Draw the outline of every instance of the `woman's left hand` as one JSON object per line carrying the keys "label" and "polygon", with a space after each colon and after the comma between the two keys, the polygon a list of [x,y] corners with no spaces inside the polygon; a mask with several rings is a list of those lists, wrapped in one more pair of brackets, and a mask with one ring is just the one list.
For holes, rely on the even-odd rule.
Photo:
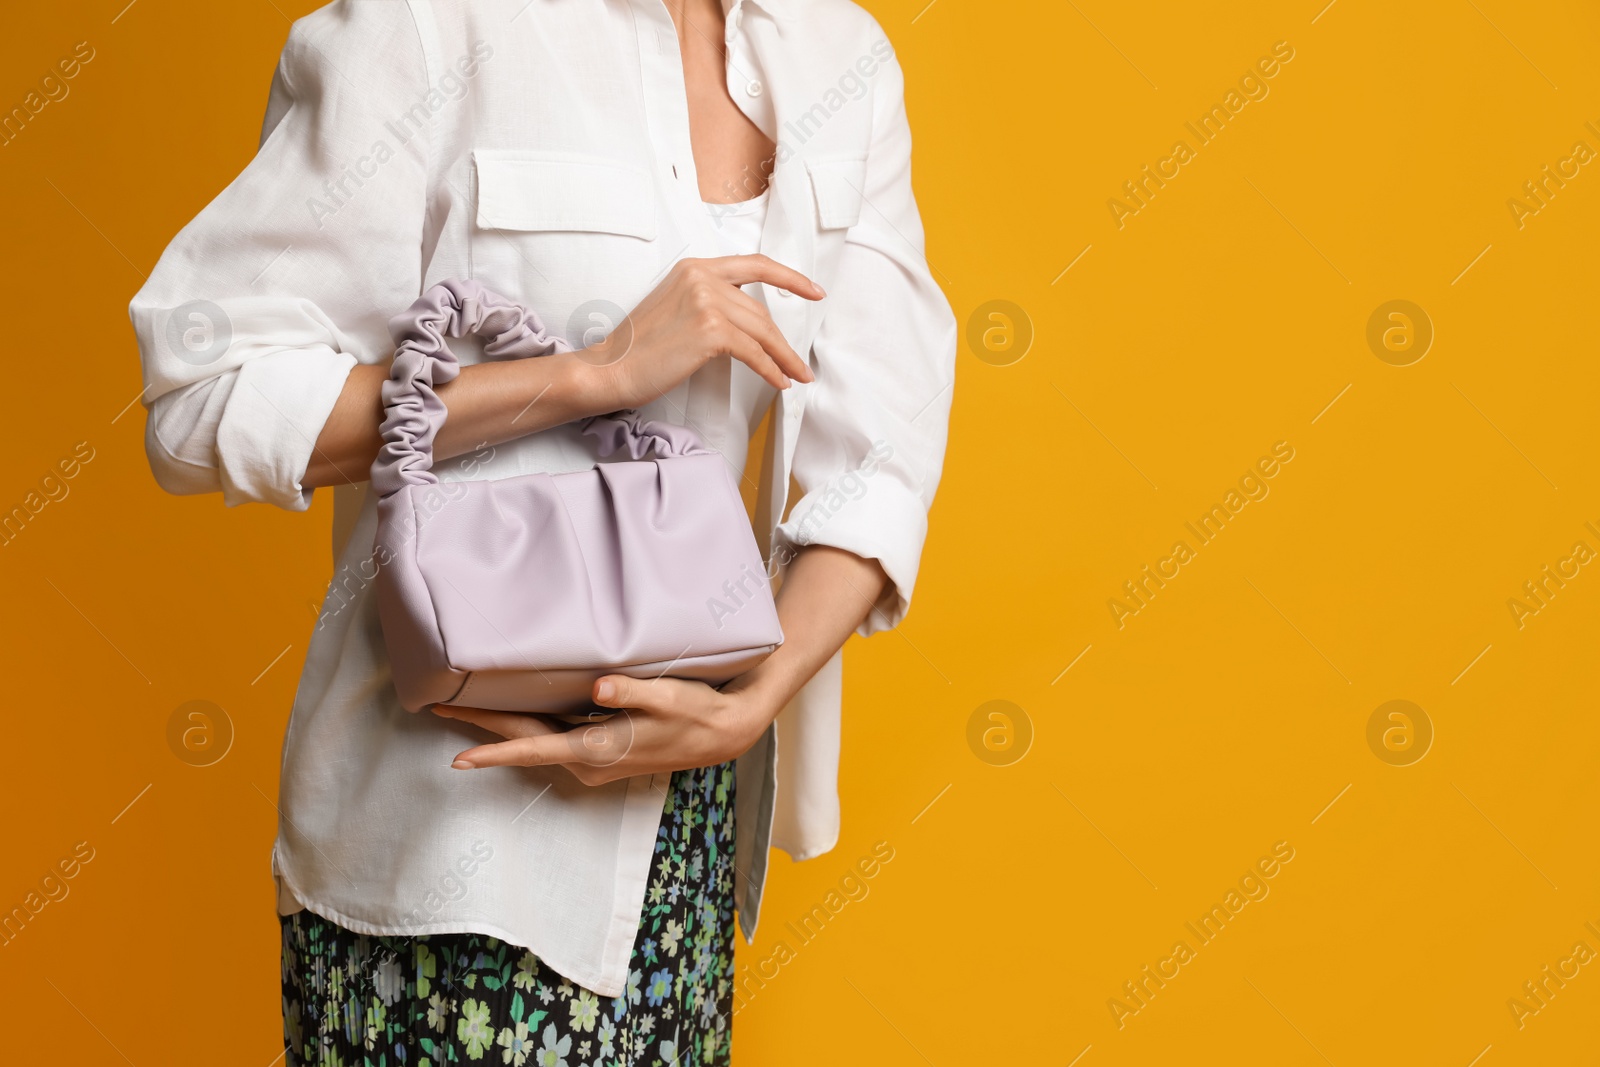
{"label": "woman's left hand", "polygon": [[463,750],[451,766],[465,770],[496,766],[563,766],[584,784],[597,785],[623,778],[707,766],[733,759],[747,751],[801,688],[843,644],[882,593],[888,578],[879,563],[830,546],[807,546],[790,563],[776,601],[785,642],[760,664],[717,689],[701,682],[667,677],[647,681],[613,674],[597,679],[591,697],[598,709],[616,709],[606,718],[568,726],[574,717],[505,712],[441,705],[434,706],[435,714],[473,724],[508,740]]}
{"label": "woman's left hand", "polygon": [[585,785],[597,785],[627,777],[712,765],[736,758],[753,745],[779,709],[766,707],[752,687],[718,690],[702,682],[673,678],[643,680],[610,674],[596,681],[591,698],[599,708],[616,710],[604,719],[569,726],[549,716],[441,705],[432,708],[435,714],[475,725],[507,739],[461,751],[451,767],[466,770],[498,766],[563,766]]}

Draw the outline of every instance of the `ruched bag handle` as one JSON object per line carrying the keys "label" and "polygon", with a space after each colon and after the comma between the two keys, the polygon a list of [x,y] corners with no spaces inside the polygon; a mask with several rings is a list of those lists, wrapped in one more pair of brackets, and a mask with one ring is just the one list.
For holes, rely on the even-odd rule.
{"label": "ruched bag handle", "polygon": [[[486,339],[484,354],[492,359],[538,357],[573,350],[562,337],[548,334],[537,314],[518,302],[496,294],[475,280],[449,280],[429,288],[407,311],[394,317],[388,325],[396,347],[390,377],[380,388],[385,412],[381,429],[382,445],[371,469],[371,485],[384,498],[408,485],[437,484],[437,476],[432,472],[434,440],[448,413],[435,388],[457,378],[461,367],[444,338],[471,335]],[[643,459],[652,448],[658,458],[710,453],[697,434],[687,427],[645,419],[632,409],[582,420],[583,433],[597,438],[602,459],[625,447],[632,459]]]}

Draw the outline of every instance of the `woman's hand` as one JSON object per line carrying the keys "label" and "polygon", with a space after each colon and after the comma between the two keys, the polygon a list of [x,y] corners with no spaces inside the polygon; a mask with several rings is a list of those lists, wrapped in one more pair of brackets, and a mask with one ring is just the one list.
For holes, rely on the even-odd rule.
{"label": "woman's hand", "polygon": [[[473,724],[507,739],[462,751],[451,766],[464,770],[498,766],[562,765],[584,784],[595,785],[626,777],[714,765],[736,757],[748,750],[801,688],[842,645],[878,599],[888,579],[880,564],[828,546],[814,545],[802,549],[788,567],[776,600],[784,644],[755,667],[717,689],[697,681],[672,678],[640,680],[612,674],[598,679],[592,693],[597,719],[569,727],[557,717],[437,705],[433,713]],[[603,709],[618,709],[607,718]]]}
{"label": "woman's hand", "polygon": [[580,351],[578,357],[603,372],[600,388],[606,410],[641,407],[671,390],[714,357],[727,356],[744,363],[775,388],[786,389],[792,380],[810,383],[814,378],[805,360],[796,354],[761,303],[739,289],[743,285],[760,281],[814,301],[825,297],[823,289],[803,275],[761,254],[705,259],[684,259],[675,264],[661,283],[632,310],[603,342]]}
{"label": "woman's hand", "polygon": [[433,713],[475,725],[507,739],[461,752],[451,766],[464,770],[501,766],[562,765],[585,785],[597,785],[627,777],[712,765],[736,758],[752,746],[779,709],[765,707],[754,690],[723,692],[701,682],[671,678],[645,680],[611,674],[596,681],[592,700],[601,709],[618,709],[611,715],[597,710],[594,721],[567,726],[549,716],[437,705]]}
{"label": "woman's hand", "polygon": [[[762,255],[679,261],[656,288],[600,344],[574,352],[533,359],[484,362],[463,367],[460,376],[438,391],[450,412],[433,445],[437,461],[594,415],[640,407],[671,390],[716,356],[728,356],[745,363],[776,388],[786,388],[791,380],[813,381],[808,365],[791,348],[762,304],[740,290],[741,285],[760,281],[811,300],[822,299],[825,292],[804,276]],[[381,446],[382,388],[389,378],[389,366],[363,364],[352,368],[334,408],[317,437],[301,486],[308,488],[364,481]]]}

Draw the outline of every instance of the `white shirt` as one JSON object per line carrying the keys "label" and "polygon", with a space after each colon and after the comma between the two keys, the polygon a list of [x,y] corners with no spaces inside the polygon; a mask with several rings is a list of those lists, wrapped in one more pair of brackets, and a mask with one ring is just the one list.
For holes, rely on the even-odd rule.
{"label": "white shirt", "polygon": [[[468,276],[525,301],[576,344],[638,302],[678,258],[721,255],[718,226],[699,195],[676,32],[661,0],[340,0],[295,23],[272,86],[259,155],[172,243],[130,308],[145,369],[148,458],[164,488],[305,510],[312,494],[299,481],[351,366],[388,360],[387,321],[436,281]],[[776,573],[806,542],[832,545],[881,562],[891,583],[860,633],[896,626],[908,608],[943,455],[953,376],[955,321],[926,264],[912,187],[901,72],[878,24],[846,0],[725,0],[730,94],[778,147],[759,248],[816,280],[832,294],[818,304],[778,292],[765,294],[773,318],[818,378],[777,394],[763,462],[756,534]],[[558,972],[606,996],[623,990],[664,795],[665,774],[585,788],[560,769],[449,770],[452,755],[484,737],[466,724],[403,712],[395,699],[371,596],[375,504],[364,483],[335,490],[334,577],[307,654],[285,741],[274,865],[285,909],[300,903],[357,932],[407,934],[479,931],[531,949]],[[738,764],[736,900],[747,937],[753,935],[770,843],[804,860],[836,843],[841,657],[833,657]],[[715,360],[645,412],[692,426],[741,470],[749,428],[768,404],[728,360]],[[441,479],[584,470],[596,457],[572,427],[558,427],[437,466]],[[791,475],[801,494],[784,520]]]}

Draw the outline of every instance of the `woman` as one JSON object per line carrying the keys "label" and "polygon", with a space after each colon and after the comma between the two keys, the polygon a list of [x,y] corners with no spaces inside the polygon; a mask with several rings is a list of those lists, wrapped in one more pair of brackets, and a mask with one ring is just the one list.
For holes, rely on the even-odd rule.
{"label": "woman", "polygon": [[[304,667],[285,743],[274,867],[282,919],[285,1032],[289,1063],[533,1062],[543,1064],[729,1062],[734,913],[752,937],[771,844],[808,859],[837,841],[840,648],[848,636],[896,626],[908,606],[943,454],[953,372],[955,324],[923,258],[899,68],[878,24],[841,0],[557,0],[340,0],[295,24],[272,87],[260,151],[244,172],[174,240],[131,308],[145,366],[149,460],[164,488],[305,510],[317,486],[335,493],[335,573]],[[393,694],[372,598],[375,503],[364,482],[375,453],[390,346],[385,323],[436,281],[467,276],[524,301],[580,349],[570,355],[489,364],[461,345],[464,373],[441,391],[450,415],[435,447],[441,479],[585,470],[596,458],[572,420],[625,407],[696,428],[741,476],[752,430],[770,408],[756,523],[775,578],[786,643],[764,663],[720,689],[681,679],[601,678],[594,703],[629,712],[625,755],[598,754],[560,721],[458,708],[408,715]]]}

